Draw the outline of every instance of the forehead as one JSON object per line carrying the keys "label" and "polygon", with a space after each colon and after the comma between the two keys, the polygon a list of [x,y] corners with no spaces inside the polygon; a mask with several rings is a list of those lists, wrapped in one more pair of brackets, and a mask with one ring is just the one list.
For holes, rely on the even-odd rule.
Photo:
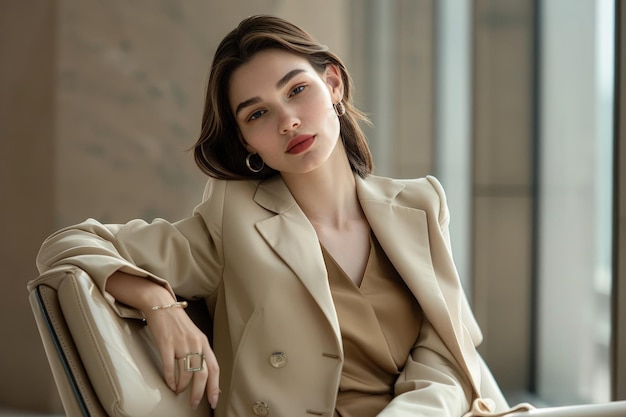
{"label": "forehead", "polygon": [[257,53],[247,62],[235,70],[231,76],[229,84],[229,95],[231,104],[251,97],[258,96],[266,89],[275,89],[277,82],[286,74],[290,71],[297,68],[302,69],[308,72],[316,73],[309,61],[299,55],[276,49],[270,49]]}

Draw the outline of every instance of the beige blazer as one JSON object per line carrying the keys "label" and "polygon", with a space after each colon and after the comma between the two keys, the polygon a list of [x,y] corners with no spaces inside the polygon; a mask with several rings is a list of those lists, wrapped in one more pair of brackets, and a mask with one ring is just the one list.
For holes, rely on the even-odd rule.
{"label": "beige blazer", "polygon": [[[316,233],[278,175],[266,181],[233,181],[209,180],[203,200],[192,216],[175,223],[158,220],[151,223],[135,220],[123,225],[103,225],[93,220],[58,231],[44,242],[37,259],[40,272],[59,265],[72,264],[86,270],[103,290],[108,276],[118,269],[155,280],[183,297],[206,299],[214,322],[214,349],[221,368],[220,386],[222,391],[215,417],[263,415],[264,410],[275,416],[332,415],[341,374],[343,354],[340,330]],[[475,348],[483,338],[462,290],[451,255],[448,229],[449,215],[443,190],[437,179],[397,180],[370,176],[366,179],[357,178],[358,198],[374,233],[390,259],[422,307],[425,319],[420,335],[395,386],[395,398],[380,416],[436,415],[432,409],[441,409],[441,416],[462,416],[469,408],[489,411],[489,402],[480,399],[481,373],[480,358]],[[105,294],[118,314],[136,318],[140,313],[115,302],[109,294]],[[276,353],[287,360],[275,361]]]}

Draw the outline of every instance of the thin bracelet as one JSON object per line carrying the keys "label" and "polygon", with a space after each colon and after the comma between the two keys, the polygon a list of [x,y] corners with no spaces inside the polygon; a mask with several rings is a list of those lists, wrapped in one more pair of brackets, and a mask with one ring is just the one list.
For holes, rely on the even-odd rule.
{"label": "thin bracelet", "polygon": [[151,311],[152,310],[169,309],[175,307],[177,307],[186,308],[188,305],[187,301],[181,301],[179,302],[175,302],[175,303],[157,306],[151,307]]}

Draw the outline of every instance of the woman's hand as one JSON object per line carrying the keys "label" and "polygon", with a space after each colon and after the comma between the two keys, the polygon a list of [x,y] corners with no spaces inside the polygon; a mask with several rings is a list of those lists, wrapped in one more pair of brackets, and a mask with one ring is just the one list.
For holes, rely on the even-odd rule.
{"label": "woman's hand", "polygon": [[219,366],[205,334],[199,330],[183,309],[178,307],[173,307],[165,309],[150,310],[144,311],[148,326],[155,340],[161,356],[165,381],[174,392],[181,393],[191,384],[190,402],[193,409],[197,409],[206,388],[207,397],[212,408],[216,407],[219,394]]}
{"label": "woman's hand", "polygon": [[216,407],[219,395],[219,366],[206,336],[193,322],[184,310],[179,306],[155,309],[151,307],[168,305],[176,302],[169,290],[148,279],[117,271],[107,279],[106,290],[118,301],[142,311],[161,355],[165,381],[172,391],[179,393],[184,392],[191,383],[190,405],[197,409],[206,388],[207,397],[212,408]]}

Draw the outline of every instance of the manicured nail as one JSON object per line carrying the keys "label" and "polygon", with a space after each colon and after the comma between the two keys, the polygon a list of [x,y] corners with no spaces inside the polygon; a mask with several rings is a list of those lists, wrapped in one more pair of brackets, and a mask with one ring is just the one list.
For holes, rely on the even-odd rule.
{"label": "manicured nail", "polygon": [[210,404],[212,409],[215,409],[217,405],[218,399],[218,395],[215,395],[210,398]]}
{"label": "manicured nail", "polygon": [[194,400],[191,405],[192,409],[195,410],[198,408],[200,401],[198,400]]}

